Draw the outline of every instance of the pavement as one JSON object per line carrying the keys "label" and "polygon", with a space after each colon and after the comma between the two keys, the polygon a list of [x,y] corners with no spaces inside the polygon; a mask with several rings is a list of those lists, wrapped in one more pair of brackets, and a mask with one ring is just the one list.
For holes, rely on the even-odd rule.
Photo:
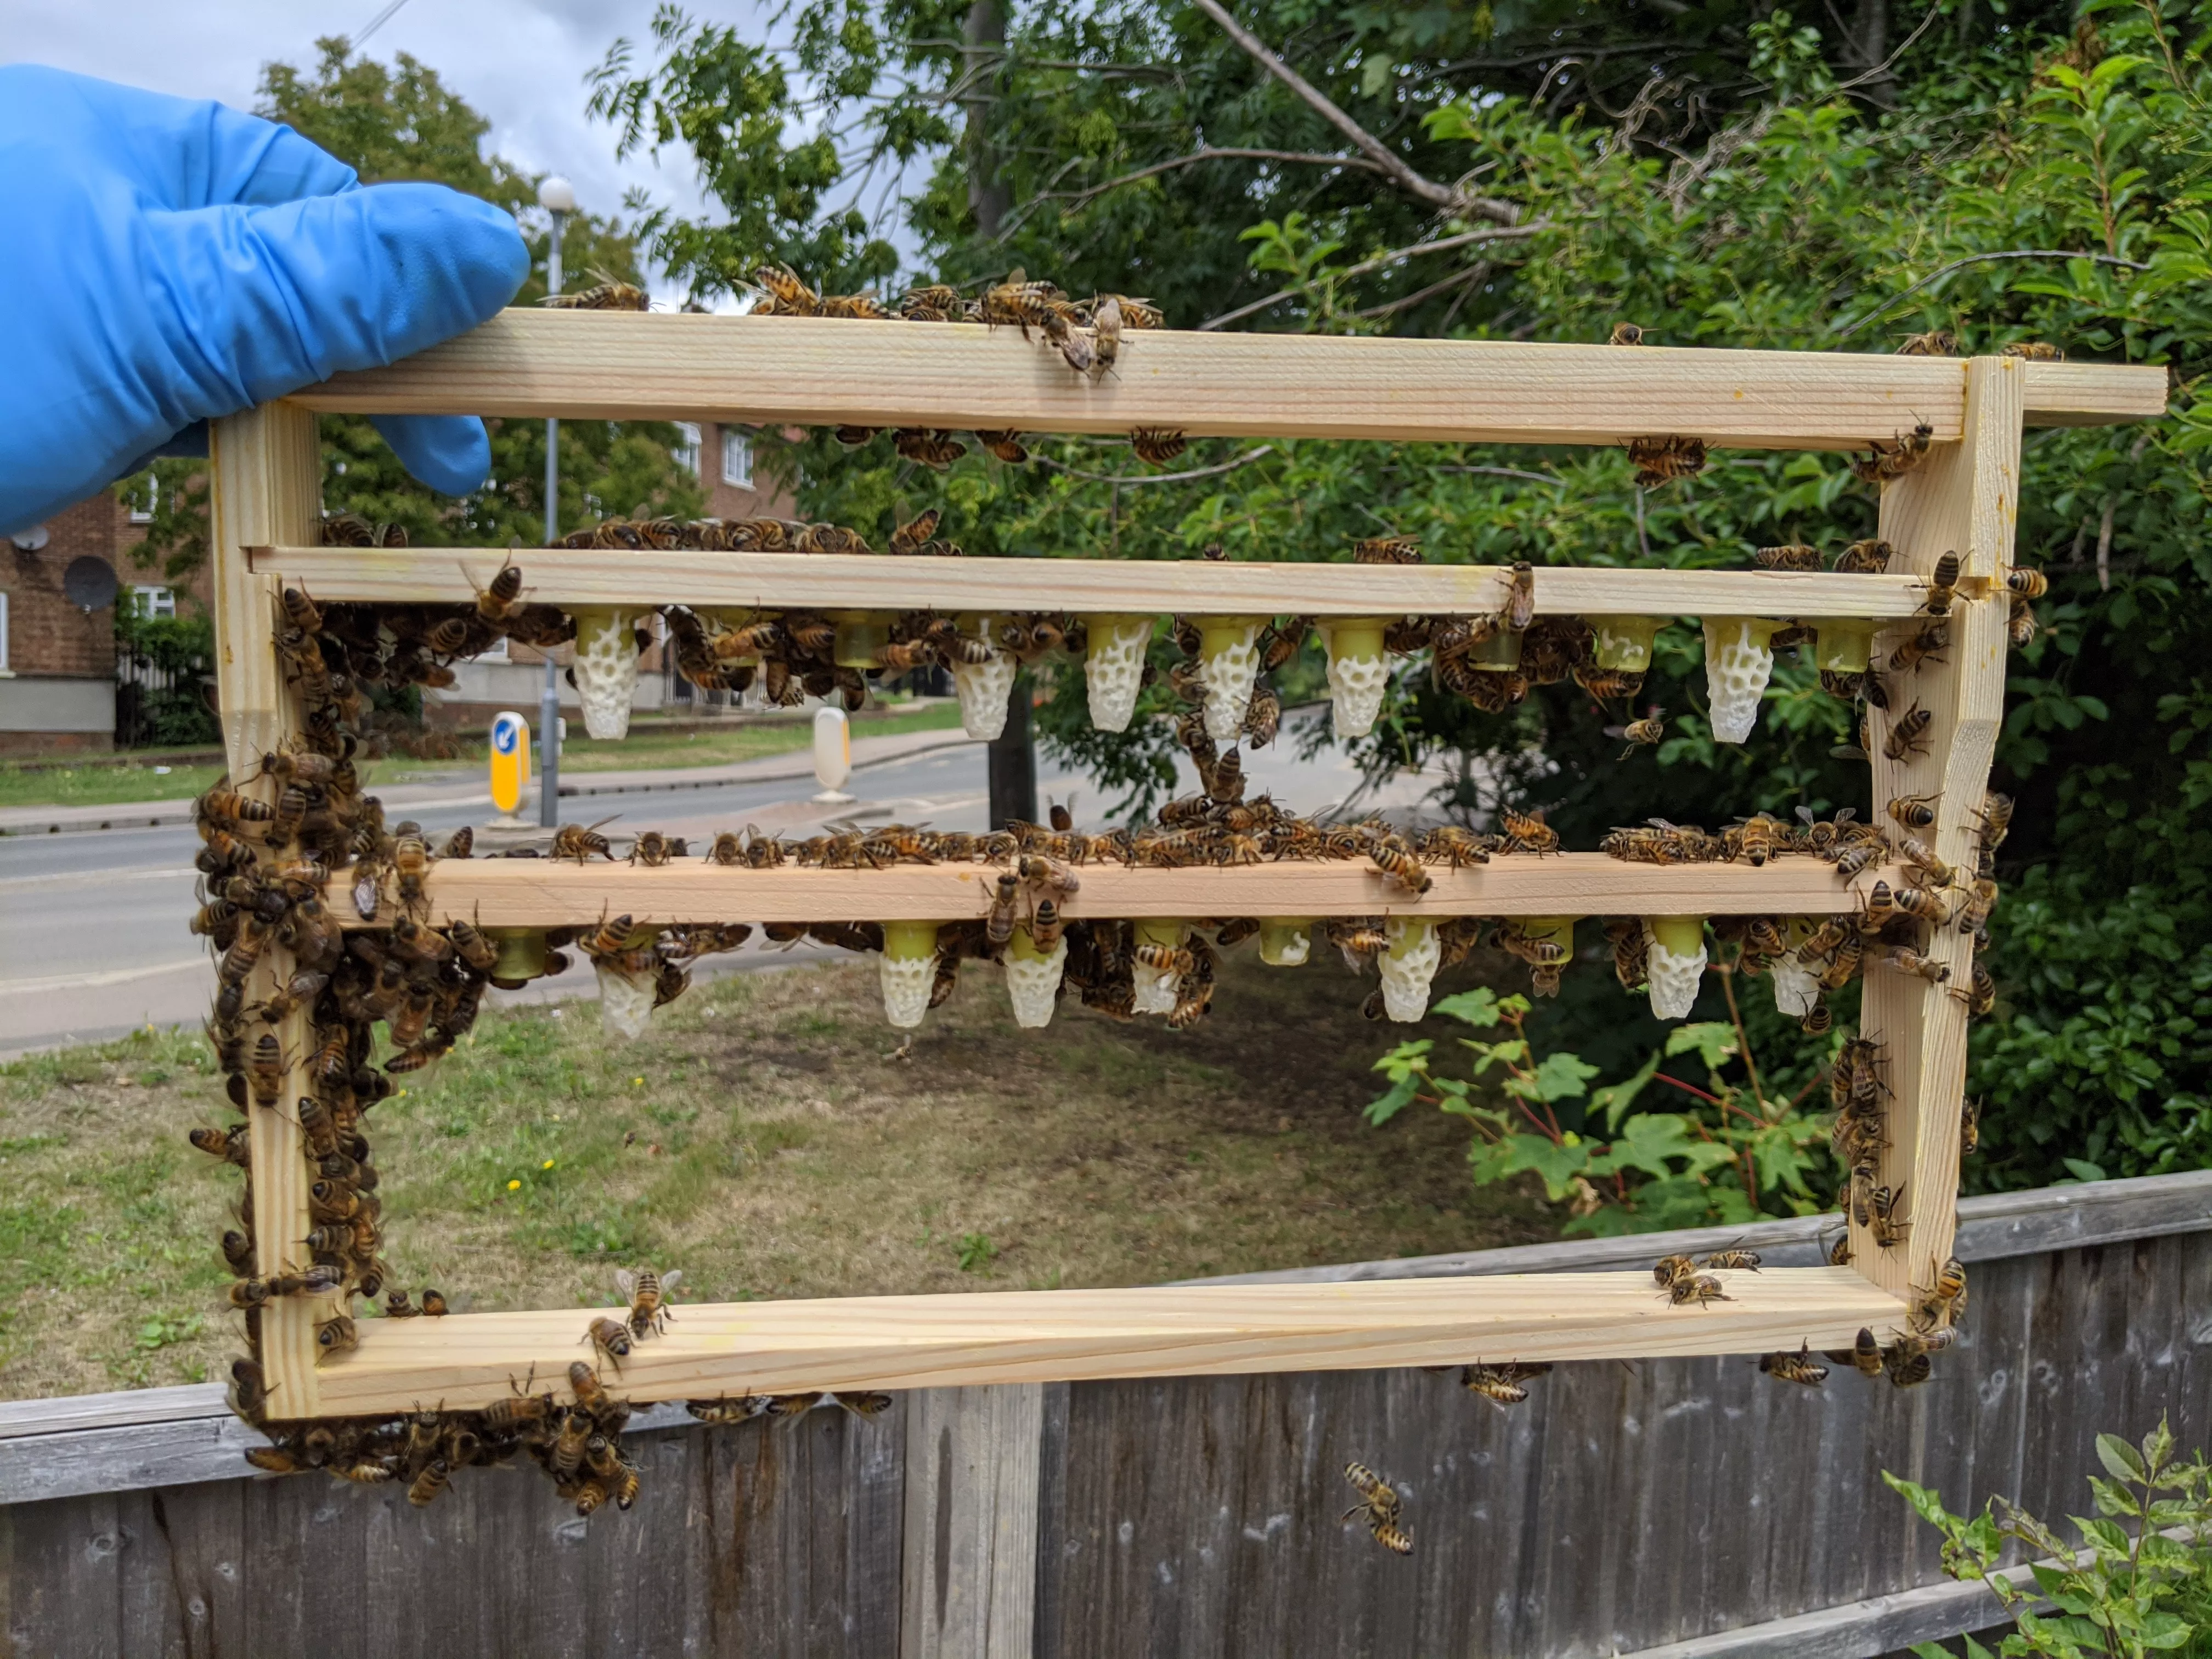
{"label": "pavement", "polygon": [[[0,1060],[68,1043],[109,1040],[145,1025],[199,1024],[215,989],[211,963],[185,923],[199,902],[188,802],[150,823],[114,807],[98,815],[113,827],[0,836]],[[576,785],[601,807],[562,815],[580,821],[615,814],[615,834],[647,827],[700,840],[751,823],[776,834],[803,835],[829,820],[902,821],[950,830],[988,828],[986,746],[956,731],[855,739],[849,803],[816,803],[811,762],[803,752],[714,768],[579,775]],[[1294,712],[1277,744],[1246,757],[1249,785],[1306,814],[1322,815],[1353,797],[1360,778],[1340,753],[1328,749],[1309,761],[1297,758],[1298,727],[1315,716]],[[416,817],[434,840],[489,816],[489,794],[451,781],[378,790],[391,817]],[[1108,801],[1085,777],[1054,772],[1041,757],[1038,796],[1070,804],[1079,823],[1094,823]],[[1357,799],[1358,810],[1412,806],[1445,780],[1439,773],[1404,775]],[[712,974],[789,968],[813,953],[754,946],[701,964]],[[577,970],[518,993],[494,993],[495,1001],[558,1001],[595,994],[591,975]],[[1196,788],[1194,773],[1182,762],[1182,790]]]}

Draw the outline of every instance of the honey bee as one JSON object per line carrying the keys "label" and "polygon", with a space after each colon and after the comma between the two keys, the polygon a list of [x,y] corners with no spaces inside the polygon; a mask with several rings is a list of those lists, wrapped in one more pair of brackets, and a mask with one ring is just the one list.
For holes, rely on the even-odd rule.
{"label": "honey bee", "polygon": [[1896,647],[1888,659],[1888,668],[1892,672],[1917,672],[1923,662],[1942,664],[1946,660],[1940,653],[1947,650],[1951,641],[1948,622],[1938,620],[1923,624]]}
{"label": "honey bee", "polygon": [[1615,346],[1638,346],[1645,343],[1644,331],[1635,323],[1624,321],[1614,324],[1607,343]]}
{"label": "honey bee", "polygon": [[1878,958],[1887,966],[1935,984],[1945,983],[1949,978],[1949,968],[1906,947],[1893,946],[1884,949]]}
{"label": "honey bee", "polygon": [[2047,578],[2042,570],[2015,567],[2008,570],[2005,579],[2006,585],[2012,593],[2022,601],[2031,601],[2044,597],[2048,590]]}
{"label": "honey bee", "polygon": [[1936,793],[1910,795],[1893,798],[1887,804],[1887,814],[1898,823],[1908,829],[1926,829],[1934,826],[1936,817],[1936,804],[1941,799],[1940,792]]}
{"label": "honey bee", "polygon": [[934,536],[943,518],[939,509],[932,508],[925,511],[914,520],[896,528],[889,542],[889,551],[895,555],[910,555],[921,550]]}
{"label": "honey bee", "polygon": [[634,864],[648,867],[665,866],[673,860],[688,856],[688,843],[684,838],[665,836],[659,832],[649,830],[639,833],[634,842],[629,860]]}
{"label": "honey bee", "polygon": [[2002,843],[2008,834],[2014,807],[2013,798],[1997,792],[1988,792],[1985,796],[1977,827],[1981,846],[1984,852],[1991,852]]}
{"label": "honey bee", "polygon": [[593,1420],[587,1411],[572,1410],[563,1415],[555,1442],[547,1453],[547,1467],[558,1481],[574,1478],[581,1469],[586,1448],[593,1431]]}
{"label": "honey bee", "polygon": [[1706,446],[1701,438],[1678,435],[1633,438],[1626,445],[1629,461],[1638,469],[1634,481],[1639,489],[1653,489],[1676,479],[1693,477],[1704,470],[1707,458]]}
{"label": "honey bee", "polygon": [[355,1321],[349,1316],[341,1314],[330,1319],[316,1322],[315,1328],[319,1359],[353,1350],[358,1346],[358,1331]]}
{"label": "honey bee", "polygon": [[1759,1364],[1760,1371],[1778,1380],[1817,1388],[1824,1382],[1829,1372],[1827,1368],[1812,1359],[1808,1343],[1795,1355],[1781,1350],[1763,1356]]}
{"label": "honey bee", "polygon": [[1905,836],[1899,839],[1897,849],[1899,859],[1907,866],[1910,876],[1917,883],[1931,883],[1939,888],[1954,884],[1958,873],[1954,868],[1940,859],[1926,843],[1914,836]]}
{"label": "honey bee", "polygon": [[1927,596],[1922,608],[1924,614],[1936,617],[1948,617],[1954,599],[1960,567],[1960,558],[1955,551],[1948,551],[1940,556],[1929,579]]}
{"label": "honey bee", "polygon": [[724,1424],[747,1421],[765,1414],[769,1401],[766,1395],[740,1395],[686,1401],[686,1410],[695,1419],[710,1424]]}
{"label": "honey bee", "polygon": [[1760,811],[1722,831],[1724,856],[1729,862],[1740,860],[1759,868],[1787,847],[1789,833],[1785,827],[1769,815]]}
{"label": "honey bee", "polygon": [[1968,1099],[1961,1103],[1960,1149],[1962,1158],[1974,1155],[1978,1150],[1980,1106],[1978,1100]]}
{"label": "honey bee", "polygon": [[853,424],[840,424],[834,428],[834,437],[840,445],[850,448],[863,447],[872,441],[884,428]]}
{"label": "honey bee", "polygon": [[1892,915],[1904,915],[1940,925],[1948,916],[1948,906],[1937,892],[1916,888],[1892,889],[1887,882],[1878,878],[1866,897],[1866,912],[1870,920],[1884,920]]}
{"label": "honey bee", "polygon": [[1678,1307],[1693,1304],[1702,1306],[1711,1302],[1735,1299],[1726,1294],[1722,1281],[1710,1274],[1692,1273],[1677,1278],[1665,1293],[1670,1305]]}
{"label": "honey bee", "polygon": [[1894,355],[1926,356],[1954,356],[1957,355],[1958,342],[1955,331],[1946,328],[1938,328],[1906,337],[1896,349]]}
{"label": "honey bee", "polygon": [[1510,633],[1526,633],[1534,622],[1535,600],[1533,568],[1529,562],[1521,561],[1512,564],[1506,602],[1500,617],[1503,627]]}
{"label": "honey bee", "polygon": [[1826,1260],[1830,1266],[1843,1267],[1850,1265],[1852,1256],[1849,1231],[1847,1227],[1829,1250]]}
{"label": "honey bee", "polygon": [[1970,988],[1963,991],[1954,988],[1948,994],[1966,1005],[1970,1018],[1985,1018],[1994,1012],[1996,992],[1996,984],[1987,968],[1977,961],[1972,966]]}
{"label": "honey bee", "polygon": [[1091,313],[1093,362],[1091,371],[1096,379],[1115,368],[1124,323],[1123,306],[1119,296],[1110,295],[1101,297],[1093,306]]}
{"label": "honey bee", "polygon": [[1924,459],[1929,449],[1933,426],[1923,422],[1917,423],[1910,434],[1900,434],[1893,443],[1873,441],[1865,458],[1855,458],[1850,463],[1853,472],[1862,481],[1880,485],[1902,477],[1915,469]]}
{"label": "honey bee", "polygon": [[1666,722],[1656,709],[1646,718],[1631,721],[1618,728],[1607,728],[1607,735],[1619,735],[1628,746],[1623,752],[1624,757],[1638,746],[1655,746],[1664,738]]}
{"label": "honey bee", "polygon": [[2001,349],[2000,355],[2034,362],[2061,362],[2064,356],[2063,349],[2052,343],[2039,341],[2019,341],[2006,344]]}
{"label": "honey bee", "polygon": [[619,1370],[621,1359],[629,1356],[631,1351],[631,1334],[626,1325],[621,1322],[602,1316],[592,1320],[583,1340],[592,1345],[597,1356]]}
{"label": "honey bee", "polygon": [[1698,1265],[1707,1269],[1758,1271],[1762,1259],[1756,1251],[1741,1249],[1727,1249],[1707,1255]]}
{"label": "honey bee", "polygon": [[1412,1539],[1399,1523],[1402,1503],[1395,1490],[1364,1465],[1354,1460],[1345,1466],[1346,1478],[1359,1495],[1360,1501],[1345,1511],[1340,1522],[1358,1515],[1363,1516],[1372,1536],[1385,1547],[1398,1554],[1410,1554],[1413,1547]]}
{"label": "honey bee", "polygon": [[1541,809],[1524,813],[1510,808],[1502,808],[1499,815],[1505,838],[1498,851],[1541,855],[1559,851],[1559,834],[1546,823]]}
{"label": "honey bee", "polygon": [[1025,465],[1030,457],[1028,450],[1018,440],[1018,434],[1012,430],[976,430],[974,435],[991,456],[1008,465]]}
{"label": "honey bee", "polygon": [[953,432],[904,428],[894,430],[894,447],[898,456],[940,471],[951,466],[967,453],[966,447]]}
{"label": "honey bee", "polygon": [[1886,1185],[1875,1188],[1869,1195],[1867,1206],[1869,1216],[1865,1224],[1877,1247],[1887,1250],[1900,1242],[1910,1223],[1898,1218],[1904,1202],[1905,1186],[1901,1184],[1893,1190]]}
{"label": "honey bee", "polygon": [[614,821],[611,816],[588,826],[562,825],[556,831],[549,856],[555,860],[573,859],[580,865],[586,864],[594,853],[612,861],[613,856],[608,838],[599,832],[603,825]]}
{"label": "honey bee", "polygon": [[1462,1387],[1502,1408],[1526,1401],[1528,1393],[1524,1382],[1547,1373],[1552,1368],[1547,1364],[1504,1363],[1493,1364],[1474,1364],[1462,1367],[1459,1380]]}
{"label": "honey bee", "polygon": [[1895,550],[1887,541],[1878,538],[1869,538],[1850,543],[1838,557],[1833,568],[1839,573],[1885,574]]}
{"label": "honey bee", "polygon": [[1883,1351],[1870,1328],[1862,1328],[1851,1348],[1841,1351],[1830,1351],[1826,1357],[1838,1364],[1850,1364],[1862,1374],[1869,1377],[1881,1375],[1884,1368]]}
{"label": "honey bee", "polygon": [[1678,1254],[1666,1256],[1655,1262],[1652,1271],[1655,1280],[1662,1289],[1669,1289],[1680,1279],[1695,1273],[1697,1264],[1690,1255]]}
{"label": "honey bee", "polygon": [[1353,543],[1352,556],[1354,563],[1405,565],[1419,564],[1423,558],[1418,538],[1409,536],[1392,535],[1357,540]]}
{"label": "honey bee", "polygon": [[1168,466],[1184,453],[1188,446],[1188,440],[1182,431],[1165,428],[1135,428],[1130,434],[1130,447],[1139,460],[1152,466]]}
{"label": "honey bee", "polygon": [[1753,556],[1756,564],[1764,569],[1790,572],[1813,572],[1821,569],[1821,557],[1818,548],[1810,545],[1794,544],[1755,549]]}
{"label": "honey bee", "polygon": [[1924,708],[1916,700],[1910,708],[1893,721],[1883,744],[1885,756],[1893,762],[1902,762],[1926,752],[1929,742],[1928,733],[1934,719],[1933,712]]}
{"label": "honey bee", "polygon": [[665,1294],[673,1290],[683,1276],[681,1270],[673,1270],[664,1275],[647,1267],[634,1270],[617,1268],[615,1278],[618,1292],[631,1304],[628,1322],[632,1336],[640,1341],[662,1330],[670,1315],[665,1304]]}
{"label": "honey bee", "polygon": [[594,269],[589,274],[598,280],[592,287],[578,291],[544,296],[538,303],[548,308],[642,312],[649,309],[649,299],[644,289],[617,279],[604,270]]}
{"label": "honey bee", "polygon": [[1490,851],[1485,837],[1462,827],[1449,824],[1435,826],[1423,834],[1417,847],[1424,859],[1443,863],[1455,871],[1466,866],[1489,863]]}
{"label": "honey bee", "polygon": [[1380,871],[1413,895],[1426,894],[1433,886],[1433,880],[1417,856],[1402,839],[1394,835],[1377,838],[1369,849],[1370,859]]}

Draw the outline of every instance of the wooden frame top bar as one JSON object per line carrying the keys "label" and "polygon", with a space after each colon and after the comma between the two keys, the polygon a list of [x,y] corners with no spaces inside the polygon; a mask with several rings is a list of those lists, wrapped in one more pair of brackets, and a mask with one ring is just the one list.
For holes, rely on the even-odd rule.
{"label": "wooden frame top bar", "polygon": [[[1224,562],[1200,560],[1027,559],[556,549],[381,549],[276,546],[250,549],[251,569],[302,586],[319,602],[468,604],[507,558],[523,567],[528,599],[568,608],[679,603],[704,607],[933,608],[943,611],[1334,616],[1493,613],[1505,604],[1510,572],[1498,566]],[[1926,582],[1904,575],[1540,566],[1534,574],[1537,614],[1725,615],[1891,620],[1913,616],[1926,601]]]}
{"label": "wooden frame top bar", "polygon": [[[636,1346],[618,1369],[600,1364],[601,1382],[632,1401],[846,1389],[908,1389],[1070,1380],[1436,1365],[1483,1360],[1563,1361],[1848,1347],[1862,1327],[1888,1338],[1901,1324],[1905,1304],[1848,1268],[1813,1267],[1722,1273],[1730,1299],[1701,1307],[1672,1308],[1645,1271],[1310,1285],[1249,1285],[855,1297],[676,1306],[666,1333]],[[359,1346],[319,1368],[322,1412],[339,1415],[404,1411],[433,1401],[447,1410],[482,1407],[526,1386],[562,1393],[569,1362],[593,1358],[586,1329],[605,1309],[361,1321]]]}
{"label": "wooden frame top bar", "polygon": [[[1847,884],[1828,864],[1804,854],[1778,858],[1761,868],[1719,862],[1663,867],[1630,863],[1594,852],[1537,857],[1516,854],[1456,871],[1433,866],[1431,891],[1415,897],[1364,860],[1159,869],[1088,864],[1061,910],[1069,919],[1347,915],[1814,915],[1857,911],[1876,878],[1902,883],[1898,868],[1869,869]],[[979,863],[895,866],[881,870],[785,866],[763,871],[710,865],[696,856],[657,868],[598,860],[586,866],[544,859],[489,858],[438,860],[426,882],[427,921],[434,927],[465,920],[483,927],[539,928],[591,926],[620,913],[645,922],[974,920],[988,914],[1000,866]],[[351,900],[352,871],[332,875],[325,897],[343,926],[361,926]],[[395,913],[388,883],[379,925]],[[651,827],[642,812],[634,828]]]}
{"label": "wooden frame top bar", "polygon": [[[1146,426],[1223,436],[1613,445],[1640,435],[1683,433],[1725,447],[1826,451],[1863,447],[1927,422],[1937,444],[1958,441],[1963,430],[1966,360],[1885,356],[1165,331],[1126,334],[1116,372],[1095,381],[1071,372],[1054,350],[1015,329],[950,324],[509,309],[470,333],[385,368],[338,375],[290,400],[313,411],[651,419],[1116,434]],[[2165,410],[2168,377],[2162,368],[2036,362],[2024,365],[2028,424],[2096,424],[2155,417]]]}

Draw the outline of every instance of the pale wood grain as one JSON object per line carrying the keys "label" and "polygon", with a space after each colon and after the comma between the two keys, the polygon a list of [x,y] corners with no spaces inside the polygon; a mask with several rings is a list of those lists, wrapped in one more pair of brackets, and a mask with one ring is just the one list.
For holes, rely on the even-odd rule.
{"label": "pale wood grain", "polygon": [[[314,534],[319,516],[320,460],[315,416],[296,406],[276,403],[211,423],[210,510],[218,694],[230,775],[249,793],[273,800],[276,780],[258,778],[261,756],[290,740],[301,728],[300,708],[273,648],[279,583],[249,569],[243,549],[258,542],[307,540]],[[256,1262],[261,1274],[297,1271],[308,1265],[308,1189],[312,1178],[292,1103],[311,1091],[307,1066],[314,1045],[310,1019],[302,1009],[274,1028],[288,1066],[279,1109],[251,1108],[249,1114]],[[269,1303],[261,1313],[261,1362],[278,1408],[313,1414],[316,1391],[314,1322],[337,1310],[333,1298],[286,1297]],[[249,1005],[271,994],[293,972],[292,953],[273,940],[246,983]]]}
{"label": "pale wood grain", "polygon": [[[1887,720],[1878,712],[1872,762],[1874,810],[1887,823],[1886,802],[1900,794],[1939,793],[1937,825],[1921,837],[1969,880],[1975,860],[1976,831],[2002,716],[2006,662],[2006,593],[1988,581],[2009,563],[2016,518],[2020,435],[2027,364],[2002,357],[1971,361],[1966,441],[1883,490],[1881,530],[1908,570],[1923,576],[1945,552],[1957,551],[1970,578],[1953,607],[1947,661],[1889,678],[1893,714],[1917,702],[1935,714],[1925,753],[1893,763],[1881,750]],[[1911,1226],[1904,1247],[1881,1252],[1854,1226],[1855,1263],[1893,1293],[1932,1284],[1954,1237],[1967,1019],[1965,1003],[1948,994],[1971,984],[1973,942],[1953,926],[1936,929],[1925,954],[1949,968],[1949,983],[1938,987],[1876,963],[1867,967],[1861,1030],[1887,1048],[1891,1146],[1883,1156],[1882,1181],[1906,1184]],[[1904,623],[1877,636],[1877,648],[1886,653],[1913,629]]]}
{"label": "pale wood grain", "polygon": [[[878,425],[1107,434],[1157,426],[1200,434],[1613,445],[1646,434],[1686,433],[1721,445],[1835,450],[1889,438],[1923,420],[1943,444],[1962,431],[1964,364],[1955,360],[1871,356],[1162,331],[1126,335],[1117,373],[1094,381],[1070,372],[1055,352],[1013,330],[945,325],[779,318],[508,310],[464,336],[386,368],[343,374],[296,395],[302,406],[328,411]],[[2148,418],[2164,410],[2166,371],[2104,365],[2035,364],[2037,414],[2081,422]]]}
{"label": "pale wood grain", "polygon": [[[1487,566],[1229,562],[1194,560],[991,559],[534,548],[494,555],[479,549],[385,549],[273,546],[252,550],[252,568],[305,589],[321,602],[469,604],[507,557],[522,567],[528,599],[567,608],[641,603],[715,607],[869,607],[896,611],[1338,616],[1493,613],[1505,603],[1509,570]],[[1759,616],[1899,618],[1911,615],[1923,599],[1923,585],[1901,576],[1731,570],[1540,567],[1534,574],[1538,615]]]}
{"label": "pale wood grain", "polygon": [[[609,1382],[638,1401],[814,1389],[929,1388],[1085,1379],[1443,1364],[1480,1358],[1562,1360],[1845,1346],[1862,1326],[1889,1330],[1902,1316],[1902,1304],[1850,1270],[1818,1267],[1723,1275],[1733,1300],[1696,1310],[1668,1307],[1647,1272],[1314,1285],[1278,1285],[878,1297],[680,1306],[668,1334],[638,1346]],[[366,1322],[358,1350],[325,1364],[321,1379],[322,1411],[337,1414],[399,1409],[421,1398],[472,1407],[501,1396],[534,1369],[540,1384],[590,1352],[584,1335],[596,1309]]]}
{"label": "pale wood grain", "polygon": [[[1537,858],[1515,854],[1458,871],[1433,867],[1431,891],[1414,896],[1364,860],[1164,869],[1087,865],[1061,909],[1068,918],[1388,915],[1828,915],[1856,910],[1876,878],[1901,879],[1898,868],[1871,869],[1847,884],[1827,864],[1802,854],[1777,859],[1760,868],[1736,863],[1660,867],[1627,863],[1597,853],[1571,853]],[[697,858],[658,867],[506,858],[439,860],[425,885],[428,917],[435,923],[466,919],[482,926],[532,927],[582,927],[622,913],[643,921],[808,921],[837,920],[965,920],[987,915],[999,867],[984,864],[897,865],[884,869],[835,870],[792,866],[762,871],[710,865]],[[357,927],[349,867],[331,878],[325,899],[344,926]]]}
{"label": "pale wood grain", "polygon": [[1043,1417],[1042,1385],[1032,1382],[981,1388],[918,1390],[907,1397],[905,1500],[900,1659],[1032,1659],[1039,1524],[1038,1505]]}

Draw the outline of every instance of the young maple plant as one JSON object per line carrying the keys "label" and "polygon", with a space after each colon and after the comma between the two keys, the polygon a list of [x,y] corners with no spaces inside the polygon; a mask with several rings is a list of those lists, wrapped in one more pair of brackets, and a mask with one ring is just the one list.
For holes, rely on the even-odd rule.
{"label": "young maple plant", "polygon": [[[1570,1203],[1573,1212],[1563,1231],[1601,1236],[1751,1221],[1771,1215],[1811,1214],[1830,1205],[1834,1182],[1825,1118],[1801,1109],[1810,1084],[1794,1098],[1777,1098],[1765,1091],[1729,986],[1730,1021],[1684,1024],[1628,1079],[1591,1088],[1600,1069],[1565,1050],[1539,1056],[1528,1034],[1528,999],[1480,987],[1437,1001],[1432,1010],[1496,1036],[1456,1040],[1474,1058],[1467,1078],[1441,1072],[1433,1039],[1404,1042],[1374,1064],[1392,1086],[1364,1109],[1370,1123],[1382,1126],[1410,1104],[1428,1104],[1468,1121],[1475,1133],[1468,1156],[1475,1183],[1486,1186],[1529,1170],[1541,1177],[1551,1201]],[[1654,1083],[1670,1087],[1685,1098],[1679,1111],[1635,1110],[1636,1103]],[[1705,1067],[1703,1085],[1674,1074],[1686,1059]]]}

